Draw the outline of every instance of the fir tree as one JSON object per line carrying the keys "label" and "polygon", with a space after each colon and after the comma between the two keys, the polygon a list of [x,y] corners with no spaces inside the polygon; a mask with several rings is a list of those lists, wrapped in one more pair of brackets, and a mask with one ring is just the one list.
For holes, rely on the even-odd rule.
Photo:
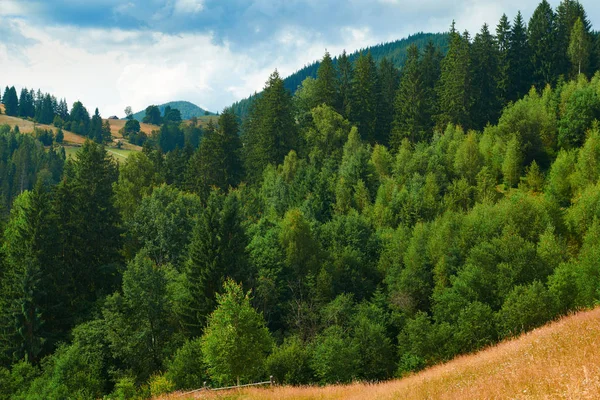
{"label": "fir tree", "polygon": [[337,61],[338,70],[339,72],[337,82],[337,90],[336,109],[340,115],[347,119],[349,118],[350,112],[350,107],[352,96],[352,84],[354,72],[352,64],[347,55],[345,49]]}
{"label": "fir tree", "polygon": [[317,71],[316,90],[317,104],[325,104],[329,106],[334,106],[335,104],[337,95],[336,90],[337,73],[335,69],[329,52],[326,52],[321,62]]}
{"label": "fir tree", "polygon": [[377,116],[379,101],[379,83],[376,65],[370,52],[369,53],[360,55],[356,62],[352,84],[352,94],[350,106],[350,121],[356,125],[362,138],[370,143],[374,143],[378,140],[377,133]]}
{"label": "fir tree", "polygon": [[277,165],[282,162],[286,154],[296,146],[297,140],[296,126],[292,111],[292,101],[290,93],[285,89],[284,84],[276,70],[269,78],[262,94],[253,105],[249,116],[246,121],[243,134],[245,167],[250,179],[255,181],[261,177],[263,169],[269,164]]}
{"label": "fir tree", "polygon": [[531,53],[531,63],[533,74],[533,83],[538,90],[542,90],[547,84],[554,84],[556,77],[557,60],[556,62],[557,43],[556,16],[547,0],[542,0],[534,12],[529,22],[528,29],[528,40]]}
{"label": "fir tree", "polygon": [[392,124],[394,117],[394,104],[399,82],[399,76],[398,71],[392,62],[385,57],[379,64],[379,92],[380,90],[377,118],[377,125],[376,130],[378,134],[377,141],[381,144],[388,145],[390,138]]}
{"label": "fir tree", "polygon": [[404,65],[401,78],[394,105],[394,117],[393,130],[391,142],[393,148],[398,149],[405,136],[413,143],[427,138],[427,119],[429,116],[425,113],[426,91],[422,77],[419,60],[419,51],[416,45],[412,44],[407,51],[407,59]]}
{"label": "fir tree", "polygon": [[487,24],[484,24],[480,32],[476,36],[472,46],[472,78],[474,83],[473,88],[473,104],[472,115],[473,127],[481,131],[487,123],[495,124],[499,116],[501,110],[501,106],[498,101],[499,97],[498,92],[499,58],[497,45],[493,37],[490,33]]}
{"label": "fir tree", "polygon": [[450,35],[450,45],[449,50],[441,65],[441,77],[437,88],[439,99],[439,113],[437,117],[438,126],[442,128],[451,123],[460,125],[464,127],[470,126],[470,111],[472,103],[472,97],[471,76],[470,72],[471,66],[470,45],[467,33],[463,36],[456,32],[453,23]]}
{"label": "fir tree", "polygon": [[509,62],[508,53],[510,46],[510,38],[511,26],[507,16],[503,14],[496,28],[496,39],[498,46],[498,76],[497,80],[498,88],[498,96],[500,105],[504,105],[508,101],[509,81]]}
{"label": "fir tree", "polygon": [[529,92],[531,84],[531,59],[529,47],[527,40],[527,36],[526,27],[521,13],[517,12],[510,34],[508,54],[507,54],[509,66],[508,75],[509,79],[508,94],[508,100],[515,100],[519,99]]}

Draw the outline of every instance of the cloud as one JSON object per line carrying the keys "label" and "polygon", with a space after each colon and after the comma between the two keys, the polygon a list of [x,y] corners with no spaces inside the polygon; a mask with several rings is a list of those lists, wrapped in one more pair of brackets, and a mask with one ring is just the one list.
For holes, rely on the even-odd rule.
{"label": "cloud", "polygon": [[176,0],[174,8],[174,15],[196,14],[204,9],[204,4],[203,0]]}

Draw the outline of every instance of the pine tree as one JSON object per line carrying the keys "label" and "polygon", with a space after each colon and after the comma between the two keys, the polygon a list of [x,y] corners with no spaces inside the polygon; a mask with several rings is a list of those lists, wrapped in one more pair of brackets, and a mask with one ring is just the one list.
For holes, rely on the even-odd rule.
{"label": "pine tree", "polygon": [[102,119],[99,113],[99,111],[97,107],[94,114],[91,119],[90,124],[88,135],[91,139],[100,144],[103,143],[102,126]]}
{"label": "pine tree", "polygon": [[337,96],[336,87],[337,73],[334,66],[329,52],[326,52],[321,62],[317,71],[316,90],[317,104],[325,104],[329,106],[334,106],[336,101]]}
{"label": "pine tree", "polygon": [[269,164],[280,164],[288,152],[296,146],[298,141],[295,122],[292,111],[292,101],[290,93],[285,89],[284,83],[276,70],[269,78],[261,96],[255,102],[244,126],[243,138],[244,146],[244,157],[245,167],[250,179],[255,181],[262,177],[263,170]]}
{"label": "pine tree", "polygon": [[378,74],[379,78],[379,103],[377,117],[377,142],[384,145],[388,145],[390,139],[392,124],[394,117],[394,104],[399,82],[399,75],[398,71],[392,62],[386,58],[380,61]]}
{"label": "pine tree", "polygon": [[508,102],[509,80],[509,66],[508,51],[510,47],[510,38],[511,26],[507,16],[503,14],[496,28],[496,39],[498,46],[498,56],[499,68],[497,81],[498,83],[498,99],[501,106],[503,106]]}
{"label": "pine tree", "polygon": [[5,107],[5,114],[9,116],[18,116],[19,108],[17,95],[16,90],[14,86],[10,87],[7,86],[2,97],[2,103]]}
{"label": "pine tree", "polygon": [[207,318],[214,309],[216,304],[215,296],[222,286],[226,278],[230,277],[243,281],[247,281],[247,261],[246,250],[247,240],[241,225],[239,203],[234,193],[226,197],[214,191],[210,196],[206,207],[202,213],[193,231],[189,249],[189,258],[185,266],[187,297],[186,301],[182,308],[185,324],[192,335],[199,335],[202,331]]}
{"label": "pine tree", "polygon": [[577,68],[578,74],[580,74],[587,69],[590,57],[590,41],[581,18],[578,18],[573,26],[572,32],[571,33],[568,54],[572,64]]}
{"label": "pine tree", "polygon": [[347,55],[345,49],[337,61],[338,70],[339,72],[337,82],[337,90],[336,109],[340,115],[347,119],[349,118],[351,100],[353,95],[352,88],[352,84],[354,72],[352,64]]}
{"label": "pine tree", "polygon": [[533,74],[533,83],[538,90],[542,90],[547,84],[553,84],[556,80],[557,59],[556,61],[557,42],[556,15],[547,0],[542,0],[534,12],[529,22],[528,29],[528,40],[531,52],[531,63]]}
{"label": "pine tree", "polygon": [[407,51],[407,59],[404,65],[401,78],[394,105],[394,115],[393,130],[391,142],[393,148],[397,149],[406,136],[413,144],[427,138],[427,120],[428,116],[425,111],[426,103],[426,89],[422,77],[422,72],[419,61],[419,51],[416,45],[412,44]]}
{"label": "pine tree", "polygon": [[352,94],[350,106],[350,121],[356,125],[362,138],[371,143],[375,143],[378,139],[376,130],[377,126],[377,116],[379,101],[378,97],[379,93],[379,83],[376,64],[370,52],[369,53],[360,55],[356,62],[352,84]]}
{"label": "pine tree", "polygon": [[501,110],[501,106],[498,101],[499,96],[498,92],[499,58],[497,45],[493,37],[490,33],[487,24],[484,24],[480,32],[476,36],[472,46],[472,59],[473,93],[473,105],[471,117],[475,129],[482,130],[488,123],[495,124],[499,116]]}
{"label": "pine tree", "polygon": [[508,75],[509,79],[508,94],[508,100],[514,101],[521,98],[528,93],[531,85],[531,59],[529,46],[527,42],[527,36],[526,27],[521,13],[518,11],[513,23],[510,35],[508,52],[507,54],[509,66]]}
{"label": "pine tree", "polygon": [[35,111],[34,107],[33,98],[30,93],[27,89],[23,88],[20,95],[19,102],[19,116],[23,118],[33,118],[35,115]]}
{"label": "pine tree", "polygon": [[455,31],[453,22],[450,34],[450,45],[449,50],[441,65],[441,77],[437,88],[439,99],[439,113],[437,117],[438,127],[443,128],[450,123],[461,125],[466,128],[470,126],[470,113],[472,104],[471,67],[470,45],[467,31],[463,37]]}

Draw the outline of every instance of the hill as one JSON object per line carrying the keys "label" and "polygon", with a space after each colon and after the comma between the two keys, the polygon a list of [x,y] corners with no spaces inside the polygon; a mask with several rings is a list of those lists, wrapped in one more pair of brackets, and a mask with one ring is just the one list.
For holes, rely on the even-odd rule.
{"label": "hill", "polygon": [[[448,38],[448,34],[444,33],[423,33],[421,32],[393,42],[384,43],[358,50],[348,55],[349,60],[353,62],[363,53],[370,52],[377,63],[384,58],[391,60],[397,68],[401,69],[406,59],[408,47],[412,44],[416,44],[419,49],[423,49],[427,44],[431,40],[436,47],[439,47],[443,54],[447,53]],[[309,77],[316,78],[320,62],[318,61],[306,66],[284,79],[284,86],[293,94],[304,80]],[[247,98],[239,101],[232,105],[235,113],[243,119],[249,111],[249,107],[256,95],[252,95]],[[336,64],[339,56],[332,61]]]}
{"label": "hill", "polygon": [[218,394],[202,392],[195,397],[163,397],[163,399],[208,398],[247,399],[395,399],[478,399],[523,398],[532,399],[565,398],[592,399],[600,397],[600,353],[596,350],[600,344],[600,308],[570,316],[530,332],[516,339],[504,342],[475,354],[459,357],[454,360],[402,379],[378,384],[357,384],[319,387],[284,387],[260,389],[245,389]]}
{"label": "hill", "polygon": [[[192,103],[187,101],[173,101],[158,106],[162,115],[164,113],[164,109],[168,106],[172,108],[178,109],[181,113],[182,119],[185,120],[190,119],[194,117],[199,117],[207,115],[213,115],[214,113],[208,111],[203,109]],[[134,114],[134,118],[141,122],[145,115],[145,109]]]}

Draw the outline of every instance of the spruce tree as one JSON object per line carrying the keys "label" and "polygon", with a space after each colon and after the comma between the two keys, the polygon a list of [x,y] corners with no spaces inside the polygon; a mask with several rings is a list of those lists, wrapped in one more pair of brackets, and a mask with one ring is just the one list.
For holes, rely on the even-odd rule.
{"label": "spruce tree", "polygon": [[538,90],[542,90],[548,84],[553,84],[556,79],[557,58],[556,60],[557,42],[556,15],[547,0],[542,0],[534,12],[529,22],[528,29],[528,40],[531,53],[531,63],[533,74],[533,83]]}
{"label": "spruce tree", "polygon": [[519,99],[529,92],[531,84],[531,59],[529,46],[527,40],[527,36],[526,27],[521,13],[519,11],[514,20],[510,34],[508,54],[507,54],[509,66],[508,77],[509,77],[508,96],[508,100],[514,101]]}
{"label": "spruce tree", "polygon": [[377,141],[381,144],[388,145],[390,137],[394,115],[394,104],[399,82],[399,75],[398,71],[392,62],[389,59],[385,58],[380,61],[378,74],[379,78],[379,101],[377,117]]}
{"label": "spruce tree", "polygon": [[246,252],[247,239],[241,225],[239,203],[234,193],[226,197],[213,190],[210,196],[206,207],[201,214],[192,234],[192,239],[189,246],[189,258],[185,266],[187,297],[182,307],[184,322],[191,334],[195,336],[201,333],[207,318],[214,309],[216,304],[215,296],[222,286],[226,278],[230,277],[243,281],[248,281],[247,259]]}
{"label": "spruce tree", "polygon": [[337,61],[338,70],[337,89],[336,109],[340,115],[347,119],[349,118],[351,100],[353,95],[352,88],[352,84],[354,72],[352,64],[347,55],[345,49]]}
{"label": "spruce tree", "polygon": [[329,52],[326,52],[321,62],[317,71],[316,90],[317,104],[325,104],[329,106],[334,106],[335,104],[337,95],[336,88],[337,73],[334,66]]}
{"label": "spruce tree", "polygon": [[499,103],[498,98],[499,57],[497,45],[486,24],[484,24],[480,32],[476,36],[472,46],[473,105],[471,117],[475,129],[482,130],[488,123],[495,124],[499,116],[502,107]]}
{"label": "spruce tree", "polygon": [[509,80],[509,64],[508,53],[510,46],[510,38],[511,26],[507,16],[503,14],[496,28],[496,39],[498,46],[498,63],[499,61],[497,82],[498,86],[498,96],[500,105],[504,105],[508,102]]}
{"label": "spruce tree", "polygon": [[19,108],[17,95],[16,90],[14,86],[10,87],[7,86],[2,97],[2,103],[5,107],[5,114],[9,116],[18,116]]}
{"label": "spruce tree", "polygon": [[449,50],[441,65],[441,77],[437,88],[439,99],[439,113],[437,117],[438,127],[443,128],[449,123],[461,125],[466,128],[471,125],[470,114],[472,103],[471,68],[470,45],[467,31],[463,37],[455,30],[453,22],[450,34],[450,45]]}
{"label": "spruce tree", "polygon": [[419,51],[416,45],[412,44],[407,51],[407,59],[402,70],[402,74],[394,105],[394,118],[391,144],[394,149],[398,148],[404,138],[408,138],[411,142],[415,143],[427,138],[427,120],[428,116],[425,111],[426,101],[426,89],[422,77],[419,60]]}
{"label": "spruce tree", "polygon": [[370,51],[366,54],[362,53],[356,61],[352,85],[352,94],[350,106],[350,121],[356,125],[363,140],[373,143],[377,142],[377,116],[379,101],[379,86],[377,68]]}
{"label": "spruce tree", "polygon": [[286,154],[297,145],[298,141],[295,122],[292,110],[292,99],[290,93],[285,89],[284,84],[277,71],[270,75],[262,94],[254,103],[244,126],[243,138],[244,146],[244,160],[249,179],[255,181],[262,177],[263,170],[269,164],[277,165],[282,162]]}

